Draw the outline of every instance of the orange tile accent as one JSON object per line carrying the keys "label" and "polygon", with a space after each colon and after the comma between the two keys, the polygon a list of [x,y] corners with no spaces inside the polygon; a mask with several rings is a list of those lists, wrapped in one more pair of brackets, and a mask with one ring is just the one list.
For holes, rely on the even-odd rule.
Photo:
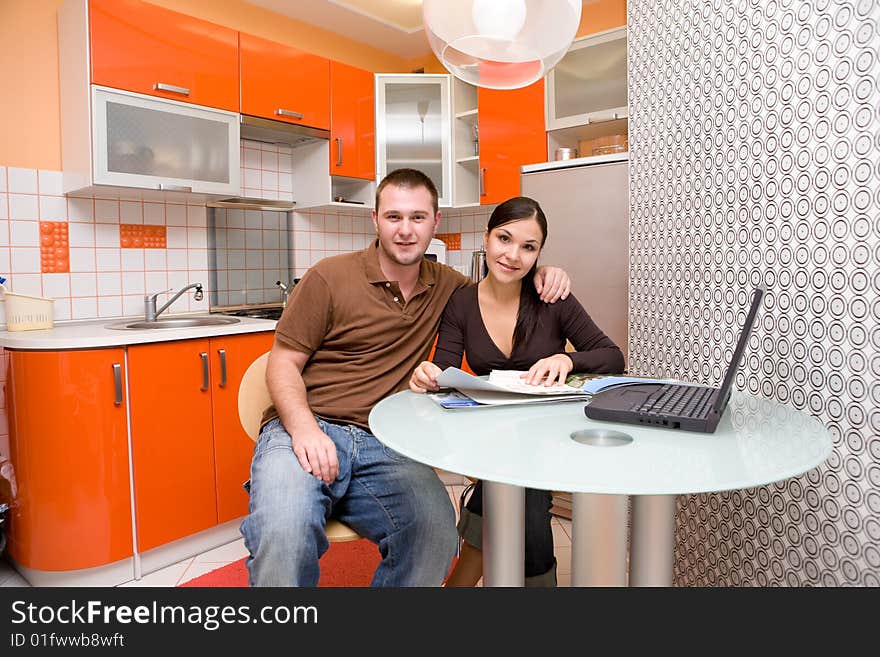
{"label": "orange tile accent", "polygon": [[442,241],[443,241],[446,246],[447,250],[461,250],[461,233],[439,233],[434,236]]}
{"label": "orange tile accent", "polygon": [[122,248],[166,248],[166,236],[167,232],[165,226],[132,224],[120,224],[120,243]]}
{"label": "orange tile accent", "polygon": [[40,222],[40,242],[41,272],[46,273],[70,273],[69,256],[68,224],[64,222]]}

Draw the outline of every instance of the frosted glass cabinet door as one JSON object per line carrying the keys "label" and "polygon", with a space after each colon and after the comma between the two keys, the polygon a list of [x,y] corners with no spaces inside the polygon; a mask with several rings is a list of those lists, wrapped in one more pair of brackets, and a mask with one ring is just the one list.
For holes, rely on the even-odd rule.
{"label": "frosted glass cabinet door", "polygon": [[627,51],[626,26],[598,34],[576,40],[563,58],[548,74],[546,87],[547,101],[547,129],[551,130],[628,117],[627,78]]}
{"label": "frosted glass cabinet door", "polygon": [[240,193],[239,114],[97,87],[93,87],[94,126],[94,183],[153,189],[175,189],[194,192],[236,195]]}
{"label": "frosted glass cabinet door", "polygon": [[421,171],[431,178],[438,190],[440,205],[449,206],[452,200],[450,137],[451,126],[450,111],[449,75],[376,75],[377,121],[377,175],[380,180],[389,172],[399,168],[413,168]]}

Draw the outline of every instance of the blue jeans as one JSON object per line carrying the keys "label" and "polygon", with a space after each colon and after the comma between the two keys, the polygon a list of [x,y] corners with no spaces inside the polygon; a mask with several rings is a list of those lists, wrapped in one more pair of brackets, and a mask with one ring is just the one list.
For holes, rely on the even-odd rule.
{"label": "blue jeans", "polygon": [[371,433],[357,426],[335,424],[316,418],[320,427],[335,444],[339,465],[338,478],[329,485],[303,470],[291,447],[291,438],[277,418],[263,427],[256,445],[251,467],[249,514],[241,524],[241,532],[250,555],[246,562],[251,586],[317,586],[319,575],[319,559],[330,546],[324,531],[326,520],[332,515],[378,546],[382,559],[374,574],[371,586],[439,586],[446,576],[458,546],[454,509],[445,488],[433,469],[403,456],[381,444]]}

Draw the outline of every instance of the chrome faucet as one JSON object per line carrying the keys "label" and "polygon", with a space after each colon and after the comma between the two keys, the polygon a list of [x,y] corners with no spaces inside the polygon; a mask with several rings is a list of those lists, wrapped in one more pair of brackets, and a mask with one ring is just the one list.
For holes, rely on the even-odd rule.
{"label": "chrome faucet", "polygon": [[290,291],[290,285],[286,284],[279,280],[274,284],[281,289],[282,293],[282,307],[286,307],[286,303],[287,303]]}
{"label": "chrome faucet", "polygon": [[203,299],[203,291],[201,283],[194,283],[186,286],[181,289],[175,294],[163,305],[157,310],[156,305],[158,296],[164,293],[171,292],[171,289],[154,293],[149,295],[145,295],[144,300],[145,312],[144,310],[145,321],[156,321],[159,315],[163,312],[186,291],[195,287],[194,300],[199,301]]}

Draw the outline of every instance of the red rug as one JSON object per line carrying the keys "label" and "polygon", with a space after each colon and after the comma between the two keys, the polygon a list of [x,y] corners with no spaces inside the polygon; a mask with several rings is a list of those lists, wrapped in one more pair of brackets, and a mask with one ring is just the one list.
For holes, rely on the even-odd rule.
{"label": "red rug", "polygon": [[[328,550],[319,561],[321,571],[318,587],[369,587],[374,572],[381,559],[377,547],[365,538],[355,541],[331,544]],[[244,557],[242,559],[200,576],[179,586],[185,587],[248,587],[248,578]]]}

